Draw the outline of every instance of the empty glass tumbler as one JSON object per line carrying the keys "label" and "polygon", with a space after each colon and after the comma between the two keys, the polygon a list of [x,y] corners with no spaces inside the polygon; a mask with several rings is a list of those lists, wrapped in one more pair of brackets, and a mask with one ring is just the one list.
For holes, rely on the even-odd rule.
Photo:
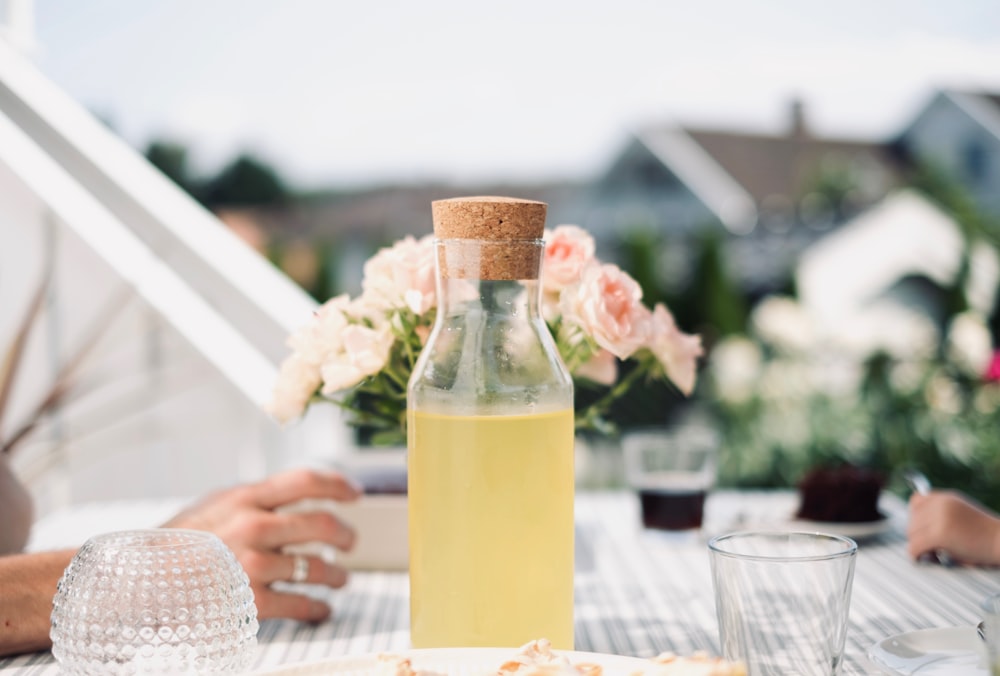
{"label": "empty glass tumbler", "polygon": [[835,535],[803,532],[739,532],[716,537],[709,542],[722,652],[726,659],[744,661],[750,676],[797,674],[801,676],[834,676],[842,664],[857,547],[853,540]]}
{"label": "empty glass tumbler", "polygon": [[52,652],[65,674],[114,674],[235,672],[247,670],[257,644],[257,612],[247,576],[230,549],[216,536],[206,532],[178,529],[153,529],[116,532],[96,536],[87,541],[74,557],[58,584],[51,617]]}

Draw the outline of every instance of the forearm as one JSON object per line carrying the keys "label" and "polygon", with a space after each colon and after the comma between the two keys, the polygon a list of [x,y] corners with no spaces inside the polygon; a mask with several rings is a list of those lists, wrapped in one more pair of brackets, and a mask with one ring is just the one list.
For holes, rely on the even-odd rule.
{"label": "forearm", "polygon": [[1000,566],[1000,516],[994,516],[992,523],[992,527],[989,531],[989,537],[992,537],[992,541],[991,554],[988,560],[988,565]]}
{"label": "forearm", "polygon": [[50,645],[49,633],[52,604],[58,581],[74,555],[74,549],[65,551],[25,554],[0,557],[0,655],[6,655],[47,649]]}

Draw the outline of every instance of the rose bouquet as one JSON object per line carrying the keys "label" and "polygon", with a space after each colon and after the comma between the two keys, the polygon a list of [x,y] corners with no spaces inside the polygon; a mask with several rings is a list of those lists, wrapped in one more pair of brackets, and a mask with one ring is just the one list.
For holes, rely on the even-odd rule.
{"label": "rose bouquet", "polygon": [[[406,391],[410,374],[434,322],[436,303],[433,238],[429,235],[419,240],[409,236],[376,253],[365,265],[361,294],[354,299],[342,294],[324,303],[309,321],[288,339],[292,352],[282,363],[269,410],[278,421],[287,422],[299,417],[312,401],[330,401],[346,410],[348,424],[376,429],[372,443],[397,443],[405,439]],[[611,405],[643,379],[664,379],[682,392],[689,395],[695,385],[697,360],[702,354],[701,337],[681,332],[666,305],[644,306],[640,285],[619,267],[596,259],[594,239],[578,226],[562,225],[545,233],[545,250],[542,271],[542,313],[578,389],[603,388],[602,395],[576,407],[577,428],[607,431],[614,427],[605,417]],[[627,373],[620,377],[620,361],[633,361]]]}

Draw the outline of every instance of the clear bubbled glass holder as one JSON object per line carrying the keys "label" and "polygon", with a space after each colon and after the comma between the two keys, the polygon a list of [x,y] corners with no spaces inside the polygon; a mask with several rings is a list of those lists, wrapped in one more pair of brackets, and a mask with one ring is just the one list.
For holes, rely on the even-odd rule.
{"label": "clear bubbled glass holder", "polygon": [[90,538],[74,557],[58,583],[51,616],[52,652],[65,674],[117,674],[238,672],[247,670],[257,645],[257,612],[248,578],[231,550],[216,536],[207,532],[177,529],[151,529],[108,533]]}

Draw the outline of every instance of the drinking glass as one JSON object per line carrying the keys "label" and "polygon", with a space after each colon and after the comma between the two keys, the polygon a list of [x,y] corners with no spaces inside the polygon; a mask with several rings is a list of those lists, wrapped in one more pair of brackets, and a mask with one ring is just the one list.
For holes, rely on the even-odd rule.
{"label": "drinking glass", "polygon": [[149,529],[107,533],[90,538],[77,552],[58,583],[51,616],[52,652],[66,674],[101,674],[237,672],[247,669],[257,644],[257,612],[247,576],[230,549],[213,533],[182,529]]}
{"label": "drinking glass", "polygon": [[700,529],[703,525],[705,500],[716,478],[716,459],[719,437],[715,429],[702,422],[686,422],[670,427],[640,429],[626,433],[621,441],[627,483],[638,494],[643,524],[645,528],[669,531],[691,531]]}
{"label": "drinking glass", "polygon": [[744,661],[751,676],[766,674],[832,675],[838,673],[843,657],[857,546],[850,538],[820,533],[794,532],[740,532],[718,536],[709,541],[709,546],[722,653],[726,659]]}

